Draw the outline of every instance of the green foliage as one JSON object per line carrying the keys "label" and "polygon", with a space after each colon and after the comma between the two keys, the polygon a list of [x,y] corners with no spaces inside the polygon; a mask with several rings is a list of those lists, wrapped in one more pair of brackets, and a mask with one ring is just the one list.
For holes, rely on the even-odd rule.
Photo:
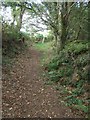
{"label": "green foliage", "polygon": [[8,25],[6,22],[4,25],[3,23],[2,34],[2,41],[3,45],[2,46],[3,50],[2,48],[3,60],[3,64],[10,64],[8,63],[12,61],[10,60],[16,56],[16,55],[20,53],[25,49],[26,49],[26,45],[27,46],[25,42],[23,43],[24,42],[20,42],[20,38],[21,39],[21,41],[23,36],[26,40],[27,39],[27,35],[25,33],[19,32],[18,33],[18,29],[15,27],[11,25]]}
{"label": "green foliage", "polygon": [[66,105],[69,106],[73,105],[74,103],[74,106],[73,107],[77,109],[81,110],[86,113],[88,113],[88,106],[85,106],[83,100],[81,100],[77,98],[73,95],[66,97],[66,101],[67,101]]}
{"label": "green foliage", "polygon": [[54,40],[54,38],[53,34],[49,34],[49,36],[48,34],[46,38],[45,36],[45,42],[49,42]]}
{"label": "green foliage", "polygon": [[38,39],[42,39],[43,37],[43,35],[41,34],[39,34],[35,37]]}
{"label": "green foliage", "polygon": [[35,48],[39,50],[44,52],[48,52],[51,48],[51,46],[52,42],[48,42],[44,43],[38,43],[34,44]]}
{"label": "green foliage", "polygon": [[88,113],[88,106],[86,106],[82,104],[79,103],[77,106],[74,107],[78,109],[80,110],[80,109],[86,113]]}
{"label": "green foliage", "polygon": [[61,77],[67,76],[71,76],[73,72],[73,68],[72,70],[71,66],[69,66],[67,67],[62,69],[58,72],[61,74]]}
{"label": "green foliage", "polygon": [[[69,77],[67,76],[72,76],[72,75],[74,72],[75,65],[78,69],[82,70],[78,67],[82,67],[88,64],[89,58],[88,53],[87,55],[87,51],[85,54],[85,50],[86,51],[88,50],[87,43],[88,42],[80,42],[74,41],[69,43],[64,47],[66,48],[62,50],[58,56],[54,57],[50,63],[49,63],[48,67],[48,71],[52,71],[56,70],[58,75],[61,77],[65,77],[65,76]],[[80,55],[75,56],[77,55],[74,55],[74,53],[78,53]],[[82,56],[81,54],[82,51]],[[84,51],[84,54],[83,52]]]}
{"label": "green foliage", "polygon": [[[88,51],[89,51],[88,42],[86,41],[71,41],[73,42],[68,42],[65,47],[61,52],[60,50],[60,54],[55,56],[50,62],[47,66],[48,68],[47,70],[49,79],[54,82],[59,82],[64,88],[64,90],[62,90],[58,87],[55,89],[62,91],[62,94],[66,96],[65,99],[67,105],[72,106],[78,106],[77,109],[79,109],[84,112],[87,113],[87,107],[85,103],[87,102],[87,98],[85,98],[84,94],[86,91],[85,87],[84,89],[84,84],[87,84],[88,74],[88,69],[87,67],[89,62],[89,58]],[[69,87],[73,87],[72,88],[71,90],[65,90],[67,89],[63,86]],[[85,101],[81,100],[84,98],[84,100]]]}
{"label": "green foliage", "polygon": [[79,86],[79,88],[77,85],[77,88],[73,90],[72,91],[72,95],[78,96],[85,92],[83,89],[84,88]]}
{"label": "green foliage", "polygon": [[[42,54],[41,60],[41,64],[47,66],[46,64],[50,62],[51,61],[52,51],[52,46],[51,48],[52,42],[47,42],[43,43],[39,42],[41,43],[35,43],[34,46],[36,50],[41,51],[43,55]],[[47,54],[50,53],[49,55]]]}
{"label": "green foliage", "polygon": [[78,56],[78,58],[76,59],[76,63],[78,67],[83,67],[87,65],[88,65],[89,61],[89,54],[85,54]]}
{"label": "green foliage", "polygon": [[56,73],[58,72],[56,71],[52,71],[48,73],[49,75],[50,80],[56,82],[58,82],[60,78],[60,75]]}
{"label": "green foliage", "polygon": [[45,81],[45,85],[52,85],[53,83],[53,81],[47,80],[49,81]]}
{"label": "green foliage", "polygon": [[[87,53],[89,49],[88,43],[85,39],[88,35],[87,28],[87,24],[89,24],[87,21],[88,8],[86,3],[68,3],[70,2],[64,3],[63,1],[62,5],[59,1],[59,3],[55,2],[50,3],[44,2],[40,4],[32,2],[30,4],[31,6],[29,7],[29,3],[27,2],[14,2],[16,3],[10,2],[6,2],[5,7],[7,6],[11,6],[12,10],[12,15],[15,19],[16,22],[17,20],[18,28],[17,28],[13,25],[4,25],[3,34],[4,38],[3,39],[3,53],[4,55],[13,56],[18,53],[18,51],[22,50],[23,46],[19,43],[18,45],[18,40],[23,36],[27,39],[29,39],[28,35],[18,32],[21,27],[23,14],[24,14],[24,8],[26,8],[30,9],[31,15],[30,17],[32,17],[36,19],[36,17],[42,20],[41,23],[45,23],[48,27],[47,28],[51,29],[53,32],[53,34],[49,34],[49,36],[47,36],[46,41],[50,41],[53,39],[53,35],[54,33],[55,43],[59,41],[59,43],[62,42],[62,44],[61,48],[65,47],[64,48],[57,57],[57,54],[47,67],[48,75],[51,80],[55,82],[59,82],[63,85],[69,86],[68,85],[72,86],[77,89],[74,90],[76,91],[72,91],[71,90],[72,94],[66,98],[69,100],[69,104],[76,104],[86,112],[87,108],[84,106],[82,101],[75,97],[79,96],[84,93],[83,90],[84,83],[86,83],[87,79],[88,71],[84,68],[88,65],[89,59],[89,55],[88,57]],[[39,43],[41,44],[35,44],[35,47],[45,53],[45,51],[48,57],[49,57],[47,53],[50,50],[51,44],[47,43],[45,44]],[[42,38],[43,40],[43,35],[39,34],[38,34],[35,39],[32,34],[32,37],[30,38],[41,42]],[[67,42],[67,38],[71,39],[72,38],[76,39],[77,38],[81,38],[85,40],[86,41],[74,40],[76,41]],[[69,15],[67,11],[71,7],[71,11]],[[60,10],[61,8],[61,18],[58,14]],[[75,71],[77,76],[74,76]],[[22,7],[21,11],[20,13],[20,11],[21,6]],[[43,20],[43,15],[45,15],[44,18]],[[68,19],[69,17],[69,21],[67,21]],[[56,47],[58,48],[58,44]],[[67,19],[64,18],[68,17],[67,18]],[[68,27],[68,32],[67,30]]]}
{"label": "green foliage", "polygon": [[[81,89],[82,91],[82,87],[85,82],[85,81],[81,79],[81,80],[76,82],[76,87],[78,88],[77,91],[80,92]],[[78,91],[78,90],[79,90],[80,91]]]}
{"label": "green foliage", "polygon": [[51,62],[48,66],[48,71],[53,70],[55,70],[59,68],[57,60],[56,62],[54,61],[55,62]]}
{"label": "green foliage", "polygon": [[84,41],[71,41],[73,42],[69,42],[65,47],[65,50],[68,52],[75,54],[81,54],[79,53],[84,52],[88,51],[89,47],[88,45],[88,41],[82,42]]}
{"label": "green foliage", "polygon": [[43,39],[43,34],[38,34],[35,36],[35,40],[37,43],[42,41]]}
{"label": "green foliage", "polygon": [[25,41],[29,41],[30,39],[30,35],[29,34],[24,32],[20,32],[19,35],[20,33],[20,37],[24,37],[25,39]]}
{"label": "green foliage", "polygon": [[18,33],[19,35],[17,27],[12,26],[14,25],[8,25],[6,22],[4,25],[3,23],[2,34],[7,38],[2,38],[4,39],[11,40],[15,39],[16,41],[19,37]]}
{"label": "green foliage", "polygon": [[2,59],[2,63],[3,65],[7,65],[10,66],[11,64],[11,59],[7,56],[3,56]]}

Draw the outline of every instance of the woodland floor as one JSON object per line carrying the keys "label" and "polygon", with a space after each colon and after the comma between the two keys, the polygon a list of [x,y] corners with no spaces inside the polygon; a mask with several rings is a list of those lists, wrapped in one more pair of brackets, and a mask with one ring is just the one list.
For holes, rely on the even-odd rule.
{"label": "woodland floor", "polygon": [[77,118],[81,116],[78,116],[73,113],[72,113],[71,109],[62,104],[58,98],[59,94],[53,87],[53,85],[46,85],[45,82],[45,78],[42,77],[43,71],[43,69],[41,65],[40,66],[40,61],[42,54],[42,52],[35,50],[33,47],[33,46],[21,54],[17,56],[16,61],[11,70],[5,69],[3,73],[2,93],[2,117],[5,118],[29,118],[36,118],[34,117],[43,118],[48,118],[46,117],[53,118]]}

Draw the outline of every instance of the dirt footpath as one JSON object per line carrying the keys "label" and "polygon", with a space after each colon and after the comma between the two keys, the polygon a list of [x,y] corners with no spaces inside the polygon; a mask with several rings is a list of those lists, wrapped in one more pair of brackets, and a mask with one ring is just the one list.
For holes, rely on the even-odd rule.
{"label": "dirt footpath", "polygon": [[41,66],[40,65],[40,58],[42,55],[42,53],[36,50],[32,47],[33,48],[30,48],[22,54],[17,57],[16,60],[17,60],[9,74],[8,76],[7,73],[9,71],[4,71],[3,76],[3,81],[2,94],[3,92],[2,101],[2,108],[3,112],[2,113],[4,119],[4,117],[9,118],[29,118],[27,117],[34,118],[36,117],[41,118],[48,118],[46,117],[53,118],[74,118],[79,116],[75,116],[68,107],[66,107],[62,104],[58,98],[59,93],[51,86],[53,85],[45,85],[44,82],[44,78],[41,77],[42,73],[43,75],[43,70]]}

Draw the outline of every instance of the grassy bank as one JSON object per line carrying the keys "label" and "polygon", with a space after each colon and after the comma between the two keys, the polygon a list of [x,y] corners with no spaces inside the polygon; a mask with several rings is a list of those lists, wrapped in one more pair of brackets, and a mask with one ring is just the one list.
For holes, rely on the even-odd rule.
{"label": "grassy bank", "polygon": [[[60,91],[60,98],[62,98],[63,103],[73,109],[71,110],[76,110],[77,112],[75,113],[79,114],[83,114],[81,115],[86,116],[88,115],[88,105],[90,101],[90,100],[88,97],[89,90],[88,81],[88,72],[89,64],[88,66],[89,60],[89,52],[88,41],[71,41],[73,42],[68,42],[65,46],[65,48],[61,51],[59,55],[54,55],[56,56],[51,55],[50,57],[50,50],[52,51],[51,43],[39,43],[35,45],[36,49],[37,49],[43,52],[44,53],[43,57],[43,61],[46,72],[46,77],[48,77],[49,81],[48,83],[52,84],[52,82],[55,83],[56,87],[55,88]],[[53,56],[53,59],[50,58]]]}
{"label": "grassy bank", "polygon": [[41,51],[43,55],[42,56],[41,61],[42,65],[49,63],[51,58],[52,58],[53,51],[52,48],[52,42],[40,43],[42,42],[34,44],[34,48],[39,51]]}

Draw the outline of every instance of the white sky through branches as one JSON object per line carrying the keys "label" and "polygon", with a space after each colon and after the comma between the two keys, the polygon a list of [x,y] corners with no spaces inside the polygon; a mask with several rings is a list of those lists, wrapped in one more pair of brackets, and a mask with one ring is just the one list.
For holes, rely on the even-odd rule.
{"label": "white sky through branches", "polygon": [[[42,30],[37,30],[38,31],[38,33],[40,33],[46,35],[47,34],[47,30],[43,30],[43,29],[47,29],[47,27],[44,24],[39,22],[39,23],[37,21],[39,19],[31,18],[30,14],[28,15],[27,12],[25,12],[24,16],[23,16],[23,24],[22,24],[22,28],[21,31],[23,31],[23,32],[27,32],[27,29],[29,33],[32,32],[32,30],[33,29],[32,26],[36,29],[37,27],[34,26],[32,25],[31,27],[31,24],[34,24],[39,27],[38,28],[40,27],[40,28],[42,28]],[[5,22],[6,21],[8,24],[11,24],[13,20],[12,15],[11,15],[11,8],[10,7],[4,8],[4,7],[2,7],[1,11],[0,11],[0,14]],[[37,1],[40,2],[40,0]],[[17,25],[17,22],[16,25]]]}

